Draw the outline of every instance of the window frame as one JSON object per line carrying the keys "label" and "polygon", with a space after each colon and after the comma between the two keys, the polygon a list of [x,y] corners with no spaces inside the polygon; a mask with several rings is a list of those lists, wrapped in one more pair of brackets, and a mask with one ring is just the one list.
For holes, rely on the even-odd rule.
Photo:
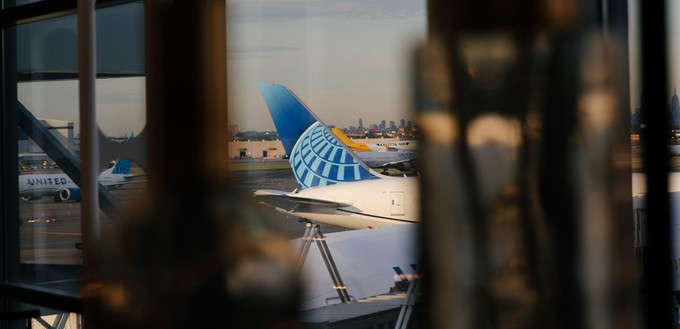
{"label": "window frame", "polygon": [[[46,0],[14,7],[0,9],[0,20],[3,31],[0,35],[0,46],[2,50],[2,77],[0,81],[2,104],[2,113],[0,117],[0,160],[3,164],[2,173],[0,177],[0,207],[2,211],[2,229],[4,234],[0,235],[0,255],[2,270],[0,274],[0,292],[4,297],[0,302],[1,312],[9,314],[24,308],[20,303],[25,303],[67,312],[83,313],[84,304],[80,289],[76,291],[50,288],[37,284],[18,281],[22,272],[35,268],[51,266],[43,264],[21,264],[19,254],[20,240],[19,235],[19,202],[7,202],[18,199],[18,183],[16,178],[18,171],[18,127],[32,128],[25,132],[33,138],[35,133],[41,136],[47,153],[59,154],[61,159],[58,163],[71,176],[79,176],[80,162],[73,155],[64,153],[65,149],[59,149],[54,142],[49,140],[50,135],[28,111],[18,107],[17,84],[20,80],[16,71],[17,64],[16,55],[16,34],[9,31],[17,26],[65,16],[78,16],[77,1],[61,0]],[[100,207],[105,213],[114,213],[117,208],[114,197],[107,190],[100,187],[99,191]],[[98,0],[95,4],[95,10],[113,6],[144,2],[136,0]],[[0,323],[0,327],[9,327],[11,322],[6,316]],[[93,91],[95,86],[89,86]]]}

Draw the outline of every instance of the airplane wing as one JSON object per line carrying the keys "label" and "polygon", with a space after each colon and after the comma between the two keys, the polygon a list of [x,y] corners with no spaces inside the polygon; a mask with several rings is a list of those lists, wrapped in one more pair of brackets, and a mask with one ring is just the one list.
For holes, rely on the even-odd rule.
{"label": "airplane wing", "polygon": [[[412,278],[417,276],[416,272],[419,253],[417,239],[419,226],[414,224],[390,227],[376,228],[368,230],[354,230],[330,233],[324,234],[329,248],[343,282],[346,286],[348,293],[353,300],[388,293],[396,281],[404,281],[395,274],[396,269],[403,271],[406,277]],[[305,293],[303,297],[303,310],[311,309],[339,303],[338,295],[332,281],[317,244],[312,244],[306,258],[303,269],[305,288]],[[300,238],[290,241],[294,246],[299,247],[302,242]]]}
{"label": "airplane wing", "polygon": [[332,211],[338,208],[347,207],[352,205],[349,203],[311,198],[299,197],[284,191],[272,190],[258,190],[254,192],[254,197],[261,202],[290,212],[293,211],[299,211],[302,207],[306,211],[313,209],[322,212]]}

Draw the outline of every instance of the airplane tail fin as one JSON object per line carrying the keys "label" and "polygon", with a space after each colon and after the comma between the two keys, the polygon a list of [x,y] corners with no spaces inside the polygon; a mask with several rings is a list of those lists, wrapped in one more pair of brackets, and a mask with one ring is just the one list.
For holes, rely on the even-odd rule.
{"label": "airplane tail fin", "polygon": [[259,88],[268,108],[287,155],[291,156],[293,147],[301,135],[313,124],[318,120],[301,100],[296,97],[287,87],[278,84],[260,83]]}
{"label": "airplane tail fin", "polygon": [[129,175],[130,173],[130,160],[126,159],[117,159],[114,166],[112,168],[111,174],[116,174]]}
{"label": "airplane tail fin", "polygon": [[301,189],[312,187],[364,180],[386,178],[365,165],[349,148],[340,141],[338,137],[324,124],[285,86],[273,84],[260,84],[260,89],[266,102],[278,132],[279,136],[290,159],[291,166],[298,183]]}
{"label": "airplane tail fin", "polygon": [[336,128],[332,128],[332,132],[344,143],[348,146],[349,146],[352,151],[357,152],[370,152],[372,151],[367,145],[363,144],[356,143],[346,136],[340,129]]}

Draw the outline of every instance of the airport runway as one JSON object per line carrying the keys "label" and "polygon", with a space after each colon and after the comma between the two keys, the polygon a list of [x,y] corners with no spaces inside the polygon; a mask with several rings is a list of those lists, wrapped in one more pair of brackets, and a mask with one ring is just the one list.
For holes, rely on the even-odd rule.
{"label": "airport runway", "polygon": [[[81,242],[80,217],[80,202],[55,202],[50,198],[46,197],[40,200],[32,201],[18,200],[20,207],[20,253],[21,261],[26,263],[73,264],[81,264],[81,252],[75,245]],[[297,185],[289,166],[288,160],[278,159],[244,159],[230,161],[230,184],[249,193],[258,189],[274,189],[288,191],[294,190]],[[272,219],[276,229],[287,238],[293,239],[302,236],[306,225],[298,219],[262,206],[263,213]],[[137,183],[128,184],[121,188],[110,191],[117,198],[123,206],[140,197],[146,190],[146,176],[136,178]],[[107,234],[107,230],[114,225],[115,219],[111,219],[102,213],[101,218],[102,235]],[[344,229],[324,224],[321,231],[328,233],[344,230]]]}

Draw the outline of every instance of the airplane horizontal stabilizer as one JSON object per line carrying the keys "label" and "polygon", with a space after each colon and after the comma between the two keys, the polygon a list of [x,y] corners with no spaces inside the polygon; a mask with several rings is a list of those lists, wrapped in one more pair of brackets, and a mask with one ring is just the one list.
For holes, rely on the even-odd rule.
{"label": "airplane horizontal stabilizer", "polygon": [[284,210],[289,211],[293,211],[302,206],[306,208],[311,207],[331,209],[334,209],[346,207],[350,207],[351,203],[340,202],[313,198],[298,197],[281,191],[271,190],[259,190],[254,192],[254,197],[258,200]]}

